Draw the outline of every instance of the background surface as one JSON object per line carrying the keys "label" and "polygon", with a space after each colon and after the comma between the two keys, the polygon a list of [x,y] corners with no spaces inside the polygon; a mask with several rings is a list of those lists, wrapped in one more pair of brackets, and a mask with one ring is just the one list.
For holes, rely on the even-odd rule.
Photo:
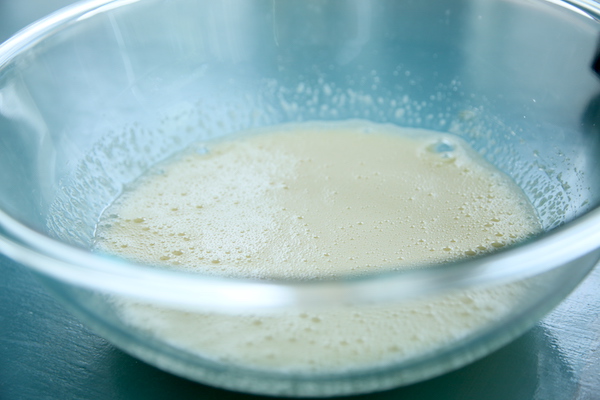
{"label": "background surface", "polygon": [[[259,397],[218,390],[175,377],[128,356],[88,330],[51,298],[28,271],[0,255],[0,400],[57,399],[226,399],[251,400]],[[521,338],[486,358],[450,374],[418,384],[390,391],[352,398],[387,399],[442,399],[531,400],[600,399],[600,269],[596,268],[583,284],[556,310]],[[0,42],[31,22],[71,2],[67,0],[0,0]]]}

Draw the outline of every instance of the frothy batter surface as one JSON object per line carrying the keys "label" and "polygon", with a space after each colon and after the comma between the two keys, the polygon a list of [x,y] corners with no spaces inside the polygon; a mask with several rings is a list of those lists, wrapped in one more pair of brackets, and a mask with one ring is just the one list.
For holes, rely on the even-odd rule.
{"label": "frothy batter surface", "polygon": [[516,242],[540,229],[532,207],[517,186],[504,175],[486,163],[460,139],[450,135],[354,121],[334,124],[317,123],[283,127],[198,146],[199,151],[186,154],[141,179],[105,212],[96,232],[98,249],[141,262],[168,266],[206,273],[240,277],[310,279],[443,262],[494,250]]}
{"label": "frothy batter surface", "polygon": [[[500,249],[541,230],[533,209],[519,188],[455,136],[355,121],[335,124],[306,124],[275,128],[226,140],[201,144],[141,179],[105,212],[97,228],[97,249],[149,264],[233,277],[311,279],[359,274],[449,261]],[[502,319],[521,303],[530,288],[523,282],[498,287],[467,291],[401,304],[302,311],[298,310],[256,314],[242,313],[188,312],[116,298],[117,311],[126,323],[176,347],[222,363],[264,370],[315,373],[368,369],[422,355],[462,339]]]}

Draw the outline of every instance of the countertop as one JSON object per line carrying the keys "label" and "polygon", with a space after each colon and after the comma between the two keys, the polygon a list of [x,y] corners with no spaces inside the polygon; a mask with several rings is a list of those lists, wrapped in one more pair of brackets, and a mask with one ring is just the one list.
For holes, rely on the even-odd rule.
{"label": "countertop", "polygon": [[[182,379],[161,371],[127,355],[90,331],[53,299],[26,269],[0,255],[0,400],[57,399],[254,399],[258,397],[215,389]],[[372,399],[470,399],[503,400],[600,399],[600,268],[596,268],[584,282],[555,310],[521,338],[483,359],[462,369],[428,381],[402,388],[361,397]],[[40,17],[71,2],[67,0],[0,0],[0,42],[22,27]]]}

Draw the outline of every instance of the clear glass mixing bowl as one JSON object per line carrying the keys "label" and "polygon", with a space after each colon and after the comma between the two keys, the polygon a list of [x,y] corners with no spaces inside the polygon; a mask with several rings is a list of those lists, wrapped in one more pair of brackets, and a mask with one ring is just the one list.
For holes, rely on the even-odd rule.
{"label": "clear glass mixing bowl", "polygon": [[[95,0],[75,4],[28,27],[0,47],[0,251],[33,270],[66,305],[92,328],[125,351],[168,371],[215,386],[261,394],[296,396],[329,396],[380,390],[421,380],[452,370],[488,353],[521,334],[558,303],[584,278],[600,256],[600,146],[598,125],[600,84],[590,67],[596,51],[600,8],[592,1],[526,0],[373,1],[197,0]],[[312,120],[345,120],[351,117],[458,134],[522,187],[539,214],[546,233],[526,243],[485,257],[442,266],[335,281],[297,282],[234,280],[151,268],[90,252],[97,217],[121,190],[149,167],[194,142],[267,125]],[[334,314],[343,319],[356,312],[368,316],[386,307],[410,309],[414,304],[434,304],[435,299],[514,285],[527,286],[526,295],[498,307],[493,317],[464,334],[400,360],[357,368],[316,373],[250,367],[184,350],[159,333],[133,324],[122,311],[123,304],[136,304],[165,314],[210,315],[233,322],[248,315]],[[317,340],[330,340],[330,331],[317,331]],[[427,328],[433,331],[445,329],[441,320]]]}

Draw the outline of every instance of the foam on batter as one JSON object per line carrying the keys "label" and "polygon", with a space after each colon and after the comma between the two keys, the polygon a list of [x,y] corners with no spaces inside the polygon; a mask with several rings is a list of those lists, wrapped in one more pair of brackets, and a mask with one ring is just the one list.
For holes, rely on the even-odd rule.
{"label": "foam on batter", "polygon": [[[96,249],[139,262],[214,275],[268,279],[317,279],[347,276],[447,262],[494,251],[513,244],[541,230],[533,208],[517,185],[453,135],[356,121],[341,123],[312,123],[283,126],[199,144],[141,178],[107,209],[97,226]],[[120,313],[128,323],[185,350],[216,360],[252,368],[312,372],[367,368],[423,354],[464,337],[498,319],[519,302],[528,288],[520,283],[489,289],[475,290],[400,305],[266,314],[244,314],[192,313],[126,301],[119,302]]]}
{"label": "foam on batter", "polygon": [[204,144],[199,152],[189,152],[141,179],[105,212],[97,230],[97,244],[100,249],[142,262],[207,273],[241,277],[309,279],[442,262],[492,251],[514,243],[540,229],[534,211],[522,192],[510,179],[486,163],[459,138],[444,134],[357,122],[342,124],[314,124],[291,126]]}

